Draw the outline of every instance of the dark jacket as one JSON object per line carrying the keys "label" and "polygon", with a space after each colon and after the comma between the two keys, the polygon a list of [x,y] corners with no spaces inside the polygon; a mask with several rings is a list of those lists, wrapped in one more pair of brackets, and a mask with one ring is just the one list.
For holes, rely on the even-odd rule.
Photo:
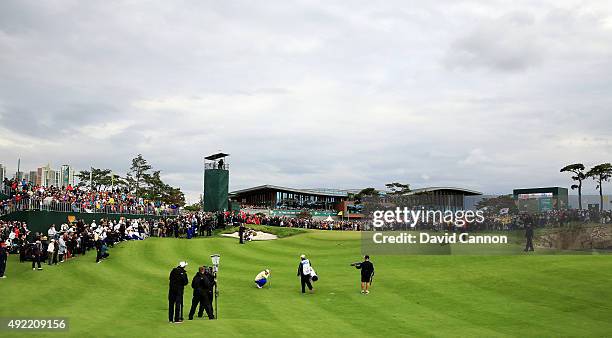
{"label": "dark jacket", "polygon": [[193,296],[196,297],[202,294],[203,290],[202,285],[204,274],[197,272],[194,276],[192,280],[191,286],[193,289]]}
{"label": "dark jacket", "polygon": [[4,246],[0,245],[0,261],[4,262],[5,261],[7,260],[8,254],[8,248]]}
{"label": "dark jacket", "polygon": [[171,272],[169,278],[169,288],[171,292],[183,293],[184,289],[184,286],[188,284],[188,279],[186,271],[181,267],[175,267]]}
{"label": "dark jacket", "polygon": [[42,243],[39,241],[38,241],[34,243],[32,247],[32,257],[42,256]]}
{"label": "dark jacket", "polygon": [[356,266],[357,269],[361,269],[361,276],[363,277],[370,278],[374,273],[374,268],[373,264],[369,261],[363,261],[363,262],[357,265]]}
{"label": "dark jacket", "polygon": [[214,287],[216,284],[214,276],[208,272],[205,272],[200,282],[201,289],[201,293],[200,295],[206,299],[206,300],[211,301],[213,296],[213,291]]}
{"label": "dark jacket", "polygon": [[211,292],[214,287],[216,284],[215,280],[214,275],[210,274],[211,273],[206,272],[203,276],[201,283],[202,290],[206,292]]}
{"label": "dark jacket", "polygon": [[526,229],[525,233],[525,237],[528,238],[533,238],[534,234],[533,228],[532,226],[528,226]]}

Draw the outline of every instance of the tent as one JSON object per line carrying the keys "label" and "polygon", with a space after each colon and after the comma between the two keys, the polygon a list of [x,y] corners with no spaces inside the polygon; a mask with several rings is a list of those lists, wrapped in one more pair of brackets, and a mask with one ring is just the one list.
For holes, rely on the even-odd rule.
{"label": "tent", "polygon": [[333,222],[334,220],[330,217],[332,216],[328,216],[325,220],[327,222]]}

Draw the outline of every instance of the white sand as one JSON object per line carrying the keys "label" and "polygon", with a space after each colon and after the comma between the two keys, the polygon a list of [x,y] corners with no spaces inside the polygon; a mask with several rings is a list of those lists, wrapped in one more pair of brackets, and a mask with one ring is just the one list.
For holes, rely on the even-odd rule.
{"label": "white sand", "polygon": [[[257,235],[252,237],[252,240],[256,241],[263,240],[274,240],[279,238],[276,235],[259,231],[256,231]],[[238,239],[239,237],[238,231],[233,233],[229,234],[221,234],[222,236],[235,238]]]}

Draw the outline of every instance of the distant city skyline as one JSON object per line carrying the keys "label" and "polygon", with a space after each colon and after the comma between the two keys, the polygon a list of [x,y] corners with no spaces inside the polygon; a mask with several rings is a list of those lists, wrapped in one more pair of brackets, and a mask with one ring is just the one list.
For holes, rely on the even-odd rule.
{"label": "distant city skyline", "polygon": [[35,168],[37,170],[24,170],[23,165],[20,165],[19,171],[16,166],[14,171],[12,173],[4,163],[0,163],[0,179],[9,178],[22,180],[25,179],[26,181],[38,186],[42,186],[49,187],[47,186],[65,187],[69,185],[75,185],[75,170],[71,165],[63,164],[59,167],[59,170],[55,170],[52,166],[50,162],[46,164]]}

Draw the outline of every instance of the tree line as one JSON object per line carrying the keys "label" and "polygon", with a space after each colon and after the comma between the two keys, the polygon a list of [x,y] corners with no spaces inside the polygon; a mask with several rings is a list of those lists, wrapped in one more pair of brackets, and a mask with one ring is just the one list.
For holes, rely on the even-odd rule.
{"label": "tree line", "polygon": [[[409,184],[405,184],[397,182],[390,183],[384,185],[389,191],[385,193],[388,195],[403,195],[411,191]],[[369,187],[363,189],[356,194],[348,194],[348,197],[360,203],[362,198],[372,196],[380,196],[381,192],[373,187]]]}
{"label": "tree line", "polygon": [[608,163],[604,163],[594,166],[587,171],[586,168],[582,163],[575,163],[566,166],[560,169],[560,172],[567,172],[572,174],[572,180],[577,183],[570,186],[572,190],[577,190],[579,198],[579,209],[582,210],[582,192],[583,180],[592,179],[596,182],[596,189],[598,190],[600,197],[600,211],[604,211],[603,200],[603,183],[609,181],[612,176],[612,164]]}
{"label": "tree line", "polygon": [[[582,192],[583,182],[588,179],[594,180],[600,196],[600,211],[604,211],[603,198],[603,184],[612,178],[612,163],[606,163],[598,164],[587,170],[583,163],[574,163],[561,168],[559,172],[567,172],[572,174],[572,179],[576,184],[571,185],[571,190],[578,190],[579,202],[579,209],[582,210]],[[394,182],[386,184],[386,188],[390,190],[387,194],[392,195],[402,195],[411,192],[410,185]],[[359,203],[363,197],[372,196],[379,196],[381,192],[371,187],[363,189],[358,194],[349,194],[349,197],[354,199]],[[507,195],[499,197],[491,202],[498,208],[513,208],[514,204],[510,195]]]}
{"label": "tree line", "polygon": [[167,204],[171,204],[181,206],[185,206],[185,199],[184,194],[179,188],[173,187],[162,181],[160,170],[154,170],[147,160],[143,158],[141,153],[131,161],[131,165],[125,176],[121,176],[108,169],[92,168],[89,170],[81,170],[77,175],[79,181],[78,186],[83,187],[89,187],[94,190],[99,191],[114,189],[118,189],[129,192],[140,198],[163,202]]}

